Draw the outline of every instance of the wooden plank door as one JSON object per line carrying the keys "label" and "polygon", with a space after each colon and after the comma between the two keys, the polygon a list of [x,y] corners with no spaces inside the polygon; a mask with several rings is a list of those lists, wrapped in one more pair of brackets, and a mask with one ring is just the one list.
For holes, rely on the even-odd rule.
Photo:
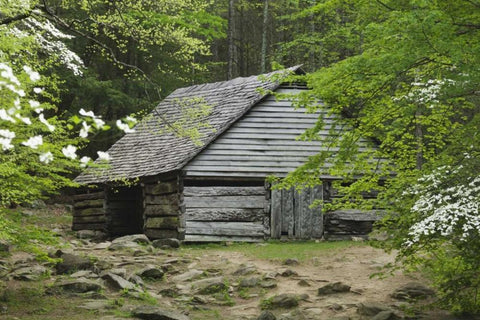
{"label": "wooden plank door", "polygon": [[310,188],[306,188],[300,191],[294,189],[272,190],[271,201],[271,237],[275,239],[281,238],[282,236],[294,239],[304,239],[321,238],[323,234],[323,215],[321,207],[309,208],[314,201],[323,199],[323,189],[321,185]]}

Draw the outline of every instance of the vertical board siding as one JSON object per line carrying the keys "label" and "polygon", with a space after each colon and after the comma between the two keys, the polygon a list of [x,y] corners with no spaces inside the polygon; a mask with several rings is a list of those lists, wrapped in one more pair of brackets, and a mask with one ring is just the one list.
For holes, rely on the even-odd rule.
{"label": "vertical board siding", "polygon": [[260,241],[264,239],[265,233],[265,224],[266,215],[265,211],[266,193],[265,187],[247,186],[213,186],[191,187],[189,186],[184,188],[186,230],[185,241],[224,241],[228,240],[237,241]]}
{"label": "vertical board siding", "polygon": [[[250,109],[245,116],[232,125],[229,129],[195,157],[185,168],[186,176],[196,177],[194,176],[213,177],[219,176],[228,177],[265,177],[271,174],[279,176],[284,176],[305,162],[309,156],[318,153],[322,148],[322,143],[318,141],[297,141],[298,136],[303,133],[305,129],[312,128],[320,115],[325,119],[326,127],[319,134],[326,137],[330,135],[329,131],[333,118],[322,111],[315,113],[307,113],[305,108],[293,108],[292,102],[284,98],[277,101],[274,96],[270,96]],[[277,92],[292,94],[300,93],[304,89],[280,88]]]}
{"label": "vertical board siding", "polygon": [[310,208],[310,205],[316,200],[322,200],[323,196],[322,185],[311,188],[304,188],[301,192],[297,191],[292,188],[288,190],[272,190],[271,217],[271,237],[277,239],[286,236],[289,238],[302,239],[321,238],[323,235],[323,216],[321,207]]}

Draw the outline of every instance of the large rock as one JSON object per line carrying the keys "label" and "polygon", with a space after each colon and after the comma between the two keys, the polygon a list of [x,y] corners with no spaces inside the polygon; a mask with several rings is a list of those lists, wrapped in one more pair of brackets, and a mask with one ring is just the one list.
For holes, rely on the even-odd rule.
{"label": "large rock", "polygon": [[375,302],[362,302],[357,305],[357,311],[360,315],[372,317],[382,312],[392,312],[393,310],[387,306],[383,304]]}
{"label": "large rock", "polygon": [[270,298],[265,302],[264,307],[268,309],[283,308],[292,308],[298,306],[298,297],[294,294],[280,294]]}
{"label": "large rock", "polygon": [[248,277],[250,278],[245,278],[240,280],[238,287],[241,288],[254,287],[260,284],[260,278],[256,277]]}
{"label": "large rock", "polygon": [[179,240],[175,238],[168,238],[166,239],[158,239],[153,241],[152,243],[153,247],[160,248],[168,247],[173,248],[179,248],[181,243],[180,240]]}
{"label": "large rock", "polygon": [[44,277],[48,274],[48,269],[43,266],[39,265],[34,265],[32,266],[27,266],[19,268],[12,272],[12,274],[13,278],[17,280],[28,281],[35,281],[39,280]]}
{"label": "large rock", "polygon": [[196,281],[191,283],[191,286],[197,294],[211,294],[223,291],[227,289],[227,287],[224,282],[224,278],[222,277],[215,277],[213,278],[208,278]]}
{"label": "large rock", "polygon": [[137,290],[137,286],[134,284],[115,274],[111,273],[107,273],[102,276],[102,277],[106,282],[107,286],[113,290],[133,290],[133,291]]}
{"label": "large rock", "polygon": [[257,271],[255,266],[252,264],[242,264],[233,274],[233,275],[238,276],[242,276],[254,273]]}
{"label": "large rock", "polygon": [[112,242],[113,244],[127,242],[134,242],[140,244],[148,244],[151,242],[145,234],[133,234],[135,235],[130,235],[119,237],[113,240]]}
{"label": "large rock", "polygon": [[318,295],[325,295],[337,293],[346,292],[350,291],[351,287],[341,282],[337,282],[329,284],[328,284],[318,289]]}
{"label": "large rock", "polygon": [[434,291],[421,283],[415,282],[410,282],[399,288],[394,291],[391,296],[396,299],[401,300],[424,299],[435,295]]}
{"label": "large rock", "polygon": [[172,277],[171,280],[175,282],[186,281],[188,281],[200,278],[201,277],[204,275],[204,272],[199,270],[193,269],[190,270],[186,272]]}
{"label": "large rock", "polygon": [[61,259],[61,262],[57,263],[56,268],[57,274],[63,274],[72,273],[76,272],[80,270],[93,270],[94,264],[89,258],[76,255],[68,253],[65,253],[60,250],[58,250],[55,254],[56,257]]}
{"label": "large rock", "polygon": [[137,308],[132,311],[132,315],[137,318],[145,320],[189,320],[189,317],[180,313],[175,312],[162,309],[158,307],[150,306],[142,306]]}
{"label": "large rock", "polygon": [[83,293],[92,291],[97,292],[103,289],[102,285],[95,281],[89,280],[82,278],[70,280],[57,283],[52,287],[53,291],[60,290],[65,292],[76,293]]}

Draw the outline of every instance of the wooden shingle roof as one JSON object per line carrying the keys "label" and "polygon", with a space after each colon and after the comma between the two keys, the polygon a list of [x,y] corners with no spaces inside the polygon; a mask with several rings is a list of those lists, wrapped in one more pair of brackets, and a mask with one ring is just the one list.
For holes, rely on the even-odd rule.
{"label": "wooden shingle roof", "polygon": [[[277,71],[265,75],[261,77],[257,76],[238,78],[228,81],[199,85],[177,89],[167,97],[141,122],[135,128],[135,132],[126,134],[108,150],[111,159],[107,168],[93,168],[87,169],[74,180],[83,184],[104,183],[117,180],[152,176],[180,169],[206,146],[227,129],[253,106],[265,97],[267,91],[276,89],[279,85],[278,76],[282,76],[282,71]],[[200,123],[207,123],[210,127],[198,126],[201,134],[197,143],[190,138],[179,134],[174,130],[175,124],[181,123],[185,115],[185,109],[181,106],[192,102],[196,101],[210,108],[209,114],[205,116],[196,118],[190,123],[182,123],[186,126],[194,126]],[[288,69],[290,73],[298,70],[299,66]]]}

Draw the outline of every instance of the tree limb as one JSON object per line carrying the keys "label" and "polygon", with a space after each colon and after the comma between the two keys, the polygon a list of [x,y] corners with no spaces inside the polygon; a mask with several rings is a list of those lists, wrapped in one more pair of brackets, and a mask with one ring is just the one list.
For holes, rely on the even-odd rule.
{"label": "tree limb", "polygon": [[28,18],[32,13],[32,10],[27,11],[29,12],[24,13],[11,17],[7,17],[1,20],[0,21],[0,25],[5,25]]}

